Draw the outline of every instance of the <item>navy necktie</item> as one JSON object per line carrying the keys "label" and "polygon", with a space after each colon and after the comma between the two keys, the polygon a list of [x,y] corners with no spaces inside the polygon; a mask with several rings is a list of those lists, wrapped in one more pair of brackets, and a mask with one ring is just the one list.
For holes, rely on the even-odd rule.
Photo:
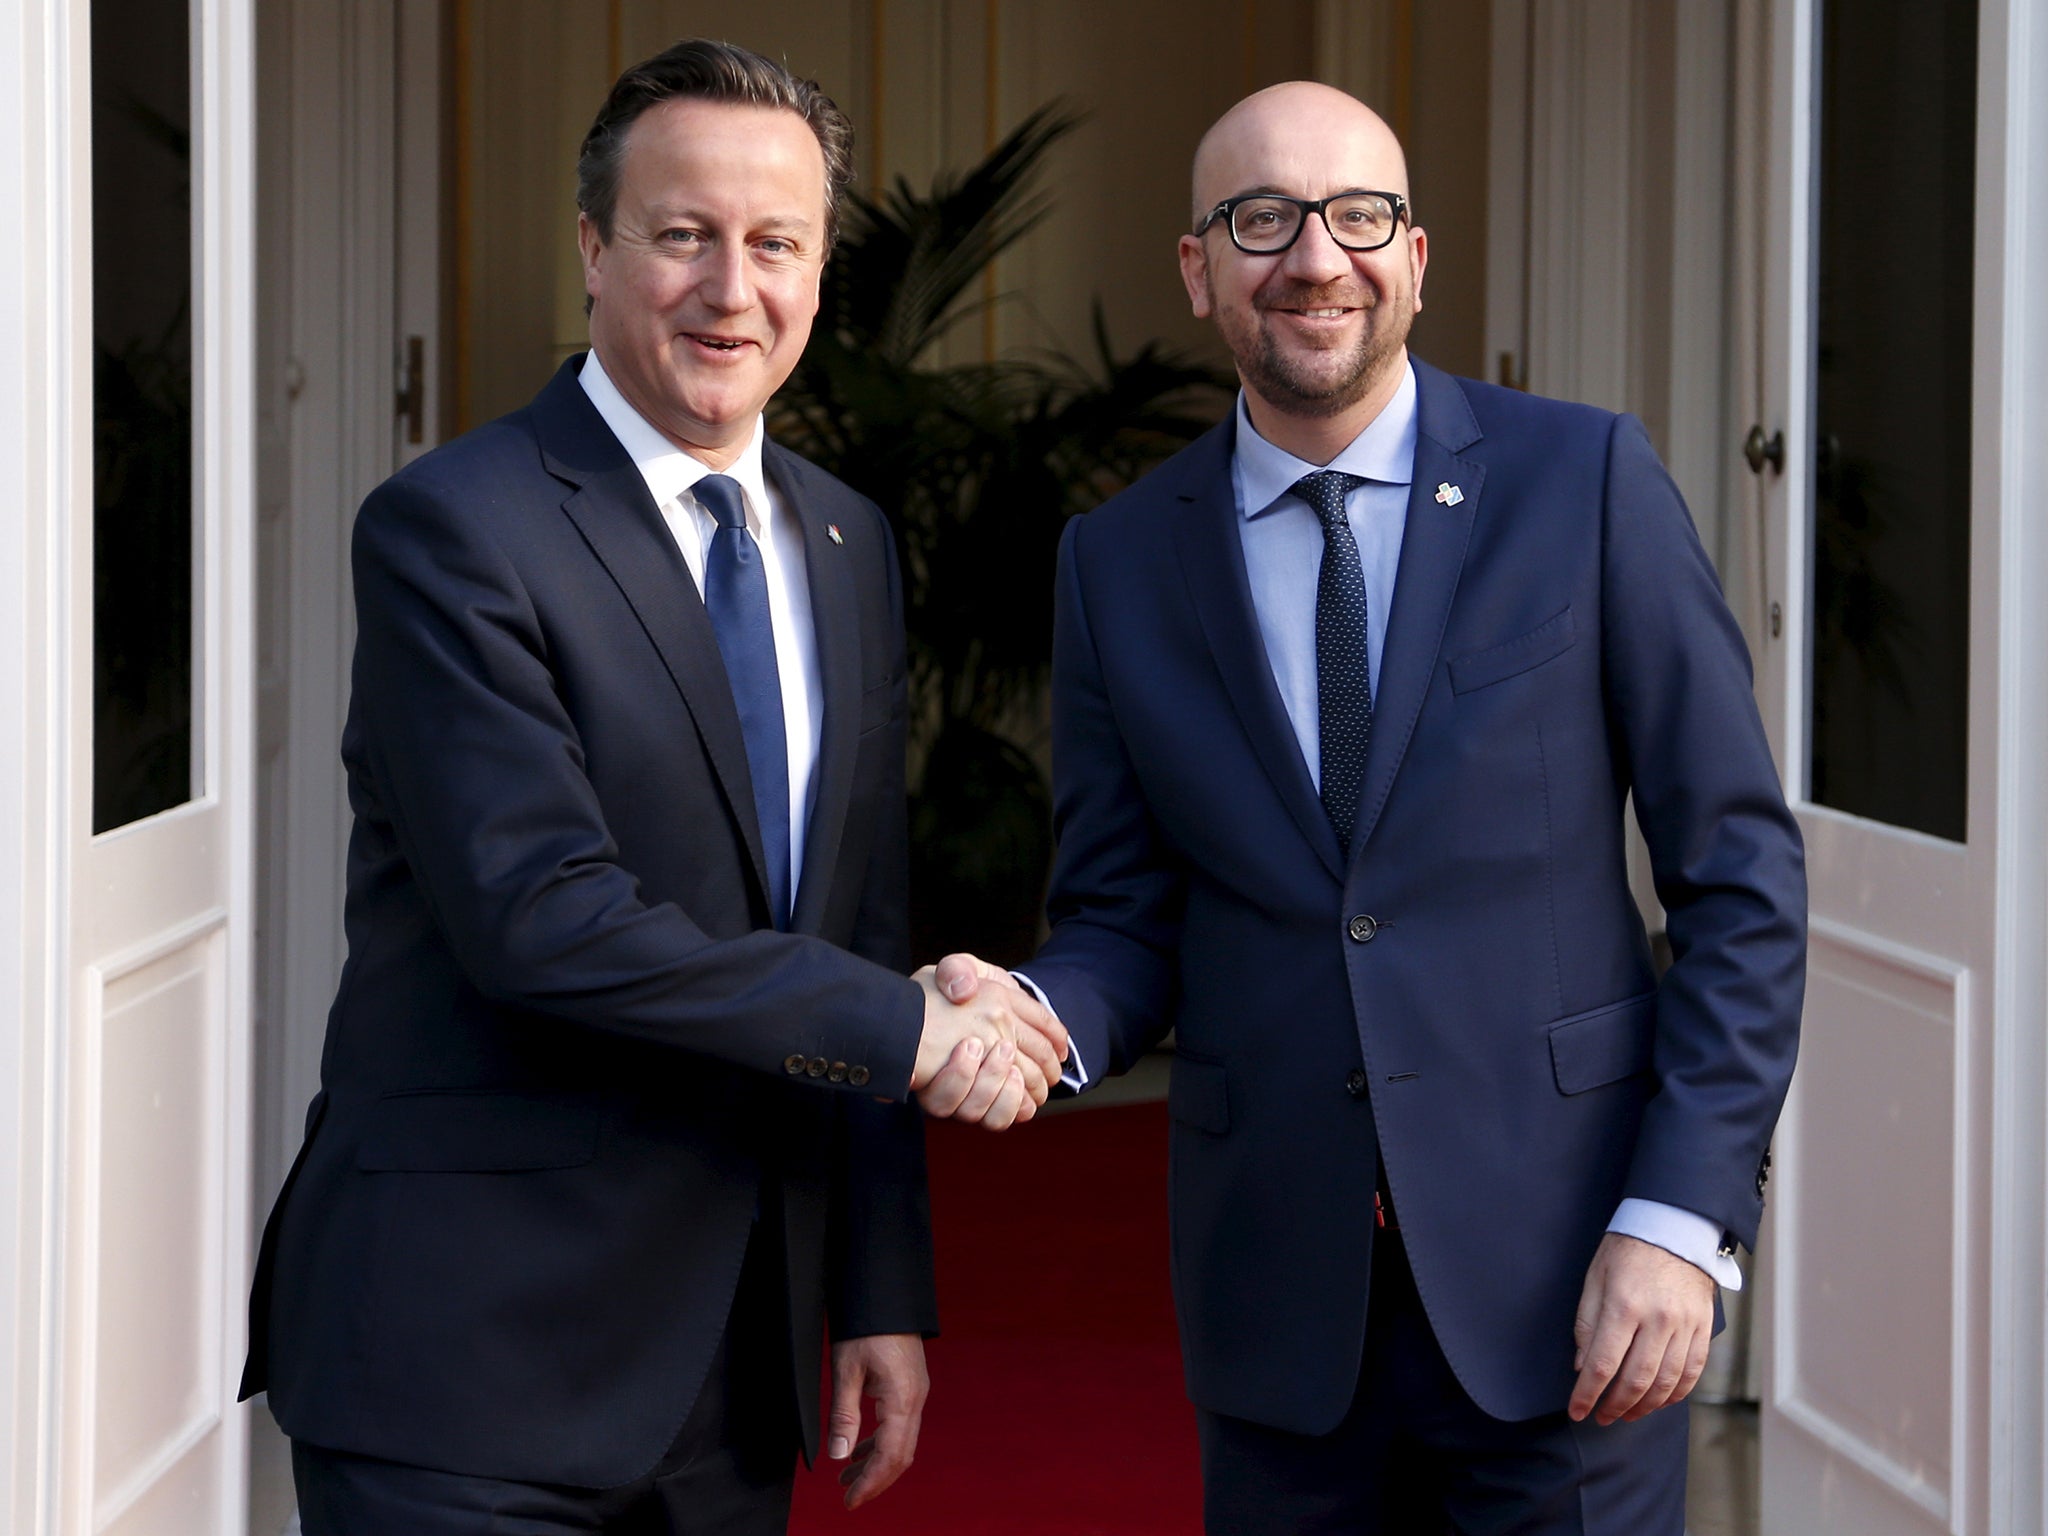
{"label": "navy necktie", "polygon": [[786,928],[790,917],[790,794],[786,728],[762,550],[747,527],[741,486],[728,476],[710,474],[690,488],[718,523],[707,552],[704,596],[742,727],[767,873],[772,921],[777,930]]}
{"label": "navy necktie", "polygon": [[1367,606],[1360,555],[1345,511],[1349,491],[1364,482],[1360,476],[1328,470],[1306,475],[1290,489],[1317,513],[1326,541],[1317,584],[1316,624],[1321,800],[1344,850],[1350,849],[1363,786],[1372,715]]}

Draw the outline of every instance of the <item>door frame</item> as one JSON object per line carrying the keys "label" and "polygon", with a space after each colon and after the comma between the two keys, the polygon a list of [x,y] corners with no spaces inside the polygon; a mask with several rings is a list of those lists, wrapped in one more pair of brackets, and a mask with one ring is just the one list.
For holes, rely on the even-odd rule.
{"label": "door frame", "polygon": [[1979,162],[1977,459],[1992,468],[1978,495],[1996,505],[1997,547],[1976,556],[1972,578],[1998,590],[1998,733],[1994,747],[1996,884],[1992,1122],[1990,1330],[1994,1339],[1988,1386],[1990,1472],[1984,1519],[1988,1530],[2048,1533],[2048,1258],[2048,945],[2048,777],[2040,769],[2048,748],[2048,540],[2048,344],[2048,14],[2028,0],[1986,0],[1981,12]]}
{"label": "door frame", "polygon": [[0,49],[0,207],[18,211],[19,238],[0,243],[0,496],[21,513],[0,523],[0,724],[23,748],[0,754],[0,932],[18,936],[0,947],[0,1144],[8,1148],[11,1177],[0,1179],[0,1486],[0,1524],[21,1533],[45,1531],[54,1473],[55,1384],[50,1309],[58,1282],[53,1184],[57,1119],[52,1103],[68,988],[57,954],[67,893],[65,845],[57,824],[68,774],[65,528],[73,498],[65,444],[77,425],[70,406],[72,362],[59,342],[72,279],[65,234],[70,185],[62,170],[75,155],[81,115],[65,56],[71,41],[56,0],[9,11],[10,46]]}
{"label": "door frame", "polygon": [[[98,1288],[92,1265],[99,1162],[93,1050],[100,983],[203,932],[208,935],[207,1092],[219,1095],[217,1118],[200,1126],[204,1163],[220,1180],[194,1197],[211,1242],[199,1280],[196,1364],[178,1433],[131,1469],[137,1489],[210,1434],[209,1464],[227,1489],[238,1477],[247,1414],[232,1403],[241,1350],[240,1289],[249,1239],[239,1194],[247,1153],[248,940],[254,913],[248,871],[251,487],[249,381],[254,206],[250,0],[197,0],[191,54],[200,72],[192,123],[194,291],[194,518],[203,622],[194,634],[195,716],[204,780],[188,804],[97,838],[91,830],[93,448],[90,49],[84,0],[34,0],[9,10],[10,47],[1,49],[0,204],[16,210],[23,235],[0,258],[0,483],[17,515],[0,521],[0,590],[9,662],[0,672],[0,722],[26,749],[0,764],[0,929],[16,938],[0,949],[0,1143],[9,1146],[11,1178],[0,1182],[0,1523],[27,1534],[74,1529],[106,1492],[92,1487],[94,1381],[79,1368],[91,1362]],[[150,840],[204,847],[210,875],[203,913],[153,918],[151,881],[98,890],[113,848]],[[239,1501],[228,1498],[218,1531],[240,1530]]]}

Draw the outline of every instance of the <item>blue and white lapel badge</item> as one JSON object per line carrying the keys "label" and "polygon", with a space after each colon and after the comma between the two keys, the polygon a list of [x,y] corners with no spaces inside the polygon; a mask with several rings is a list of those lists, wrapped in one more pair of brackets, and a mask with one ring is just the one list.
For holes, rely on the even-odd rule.
{"label": "blue and white lapel badge", "polygon": [[1434,500],[1448,507],[1453,507],[1463,502],[1464,494],[1461,488],[1448,482],[1442,482],[1437,488]]}
{"label": "blue and white lapel badge", "polygon": [[826,530],[829,538],[836,545],[843,545],[844,541],[840,528],[836,523],[827,523]]}

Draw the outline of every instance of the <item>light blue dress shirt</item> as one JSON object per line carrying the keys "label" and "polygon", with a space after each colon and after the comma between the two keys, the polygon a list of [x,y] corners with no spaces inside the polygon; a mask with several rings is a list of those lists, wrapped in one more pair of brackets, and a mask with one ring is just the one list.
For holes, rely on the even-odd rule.
{"label": "light blue dress shirt", "polygon": [[[1290,488],[1304,476],[1326,468],[1362,477],[1349,494],[1345,510],[1358,546],[1367,597],[1369,670],[1375,698],[1407,516],[1417,432],[1417,385],[1411,363],[1392,399],[1368,427],[1325,466],[1304,461],[1260,437],[1251,422],[1242,391],[1237,402],[1233,487],[1253,605],[1270,667],[1311,779],[1320,787],[1319,701],[1315,644],[1315,596],[1324,540],[1318,514]],[[1607,1229],[1651,1243],[1693,1263],[1730,1291],[1740,1291],[1744,1278],[1731,1254],[1722,1252],[1722,1230],[1707,1217],[1659,1202],[1624,1198]],[[1089,1075],[1075,1052],[1062,1081],[1075,1090],[1086,1087]],[[1058,1009],[1027,976],[1017,977],[1050,1008]]]}
{"label": "light blue dress shirt", "polygon": [[1405,526],[1416,440],[1416,381],[1411,365],[1391,401],[1366,429],[1325,466],[1303,460],[1261,438],[1252,425],[1242,392],[1237,403],[1233,486],[1251,596],[1269,664],[1312,780],[1320,791],[1319,693],[1315,638],[1316,588],[1325,539],[1318,515],[1290,489],[1303,477],[1323,469],[1347,472],[1366,481],[1351,490],[1345,508],[1359,552],[1367,599],[1369,670],[1374,697],[1378,695],[1384,642]]}

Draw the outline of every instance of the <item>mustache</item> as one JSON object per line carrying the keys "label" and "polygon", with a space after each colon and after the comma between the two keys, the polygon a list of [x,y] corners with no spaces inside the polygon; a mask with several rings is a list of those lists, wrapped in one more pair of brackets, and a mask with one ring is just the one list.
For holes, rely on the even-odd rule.
{"label": "mustache", "polygon": [[1371,307],[1372,299],[1366,291],[1357,285],[1343,282],[1314,286],[1288,282],[1276,288],[1262,290],[1256,297],[1256,306],[1261,309],[1358,308]]}

